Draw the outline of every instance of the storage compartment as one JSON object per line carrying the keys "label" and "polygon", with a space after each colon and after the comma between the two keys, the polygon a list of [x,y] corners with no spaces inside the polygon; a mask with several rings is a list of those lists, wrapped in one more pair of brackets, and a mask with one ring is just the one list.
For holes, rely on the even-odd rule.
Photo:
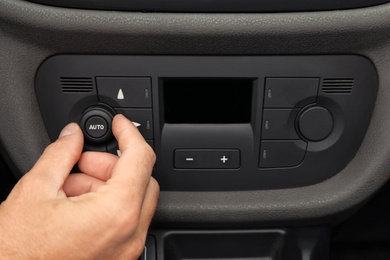
{"label": "storage compartment", "polygon": [[286,233],[281,230],[273,230],[271,231],[255,231],[241,232],[227,231],[205,232],[167,233],[164,239],[164,259],[177,260],[188,260],[225,259],[236,260],[240,259],[251,260],[273,260],[284,259],[288,250],[289,259],[299,259],[300,253],[298,249],[287,245],[285,237]]}

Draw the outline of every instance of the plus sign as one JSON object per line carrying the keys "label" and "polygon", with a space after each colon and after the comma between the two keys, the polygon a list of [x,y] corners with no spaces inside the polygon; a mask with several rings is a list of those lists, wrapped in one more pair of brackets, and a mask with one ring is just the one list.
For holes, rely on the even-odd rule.
{"label": "plus sign", "polygon": [[223,156],[220,160],[224,162],[222,163],[226,163],[227,160],[228,162],[228,158],[225,156]]}

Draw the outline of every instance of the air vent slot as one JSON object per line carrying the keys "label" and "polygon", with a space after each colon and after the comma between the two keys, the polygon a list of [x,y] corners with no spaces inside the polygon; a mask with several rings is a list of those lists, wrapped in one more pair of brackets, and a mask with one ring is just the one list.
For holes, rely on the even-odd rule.
{"label": "air vent slot", "polygon": [[61,85],[63,94],[64,93],[86,93],[93,92],[94,86],[93,88],[93,83],[92,78],[77,78],[65,77],[61,77],[60,80]]}
{"label": "air vent slot", "polygon": [[323,81],[322,88],[322,92],[326,94],[351,94],[354,84],[354,79],[324,79]]}

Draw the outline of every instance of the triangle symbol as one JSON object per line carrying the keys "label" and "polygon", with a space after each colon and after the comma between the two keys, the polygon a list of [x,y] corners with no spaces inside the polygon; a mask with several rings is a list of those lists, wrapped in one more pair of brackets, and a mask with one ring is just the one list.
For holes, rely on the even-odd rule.
{"label": "triangle symbol", "polygon": [[137,129],[140,125],[141,127],[141,124],[133,121],[132,123],[133,123],[135,127],[136,125]]}
{"label": "triangle symbol", "polygon": [[118,101],[119,100],[123,100],[124,99],[124,95],[122,89],[119,89],[117,96]]}

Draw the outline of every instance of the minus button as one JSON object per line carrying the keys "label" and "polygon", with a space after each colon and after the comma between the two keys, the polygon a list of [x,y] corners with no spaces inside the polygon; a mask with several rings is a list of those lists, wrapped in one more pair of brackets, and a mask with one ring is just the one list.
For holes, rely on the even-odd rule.
{"label": "minus button", "polygon": [[194,161],[194,158],[186,158],[186,161]]}

